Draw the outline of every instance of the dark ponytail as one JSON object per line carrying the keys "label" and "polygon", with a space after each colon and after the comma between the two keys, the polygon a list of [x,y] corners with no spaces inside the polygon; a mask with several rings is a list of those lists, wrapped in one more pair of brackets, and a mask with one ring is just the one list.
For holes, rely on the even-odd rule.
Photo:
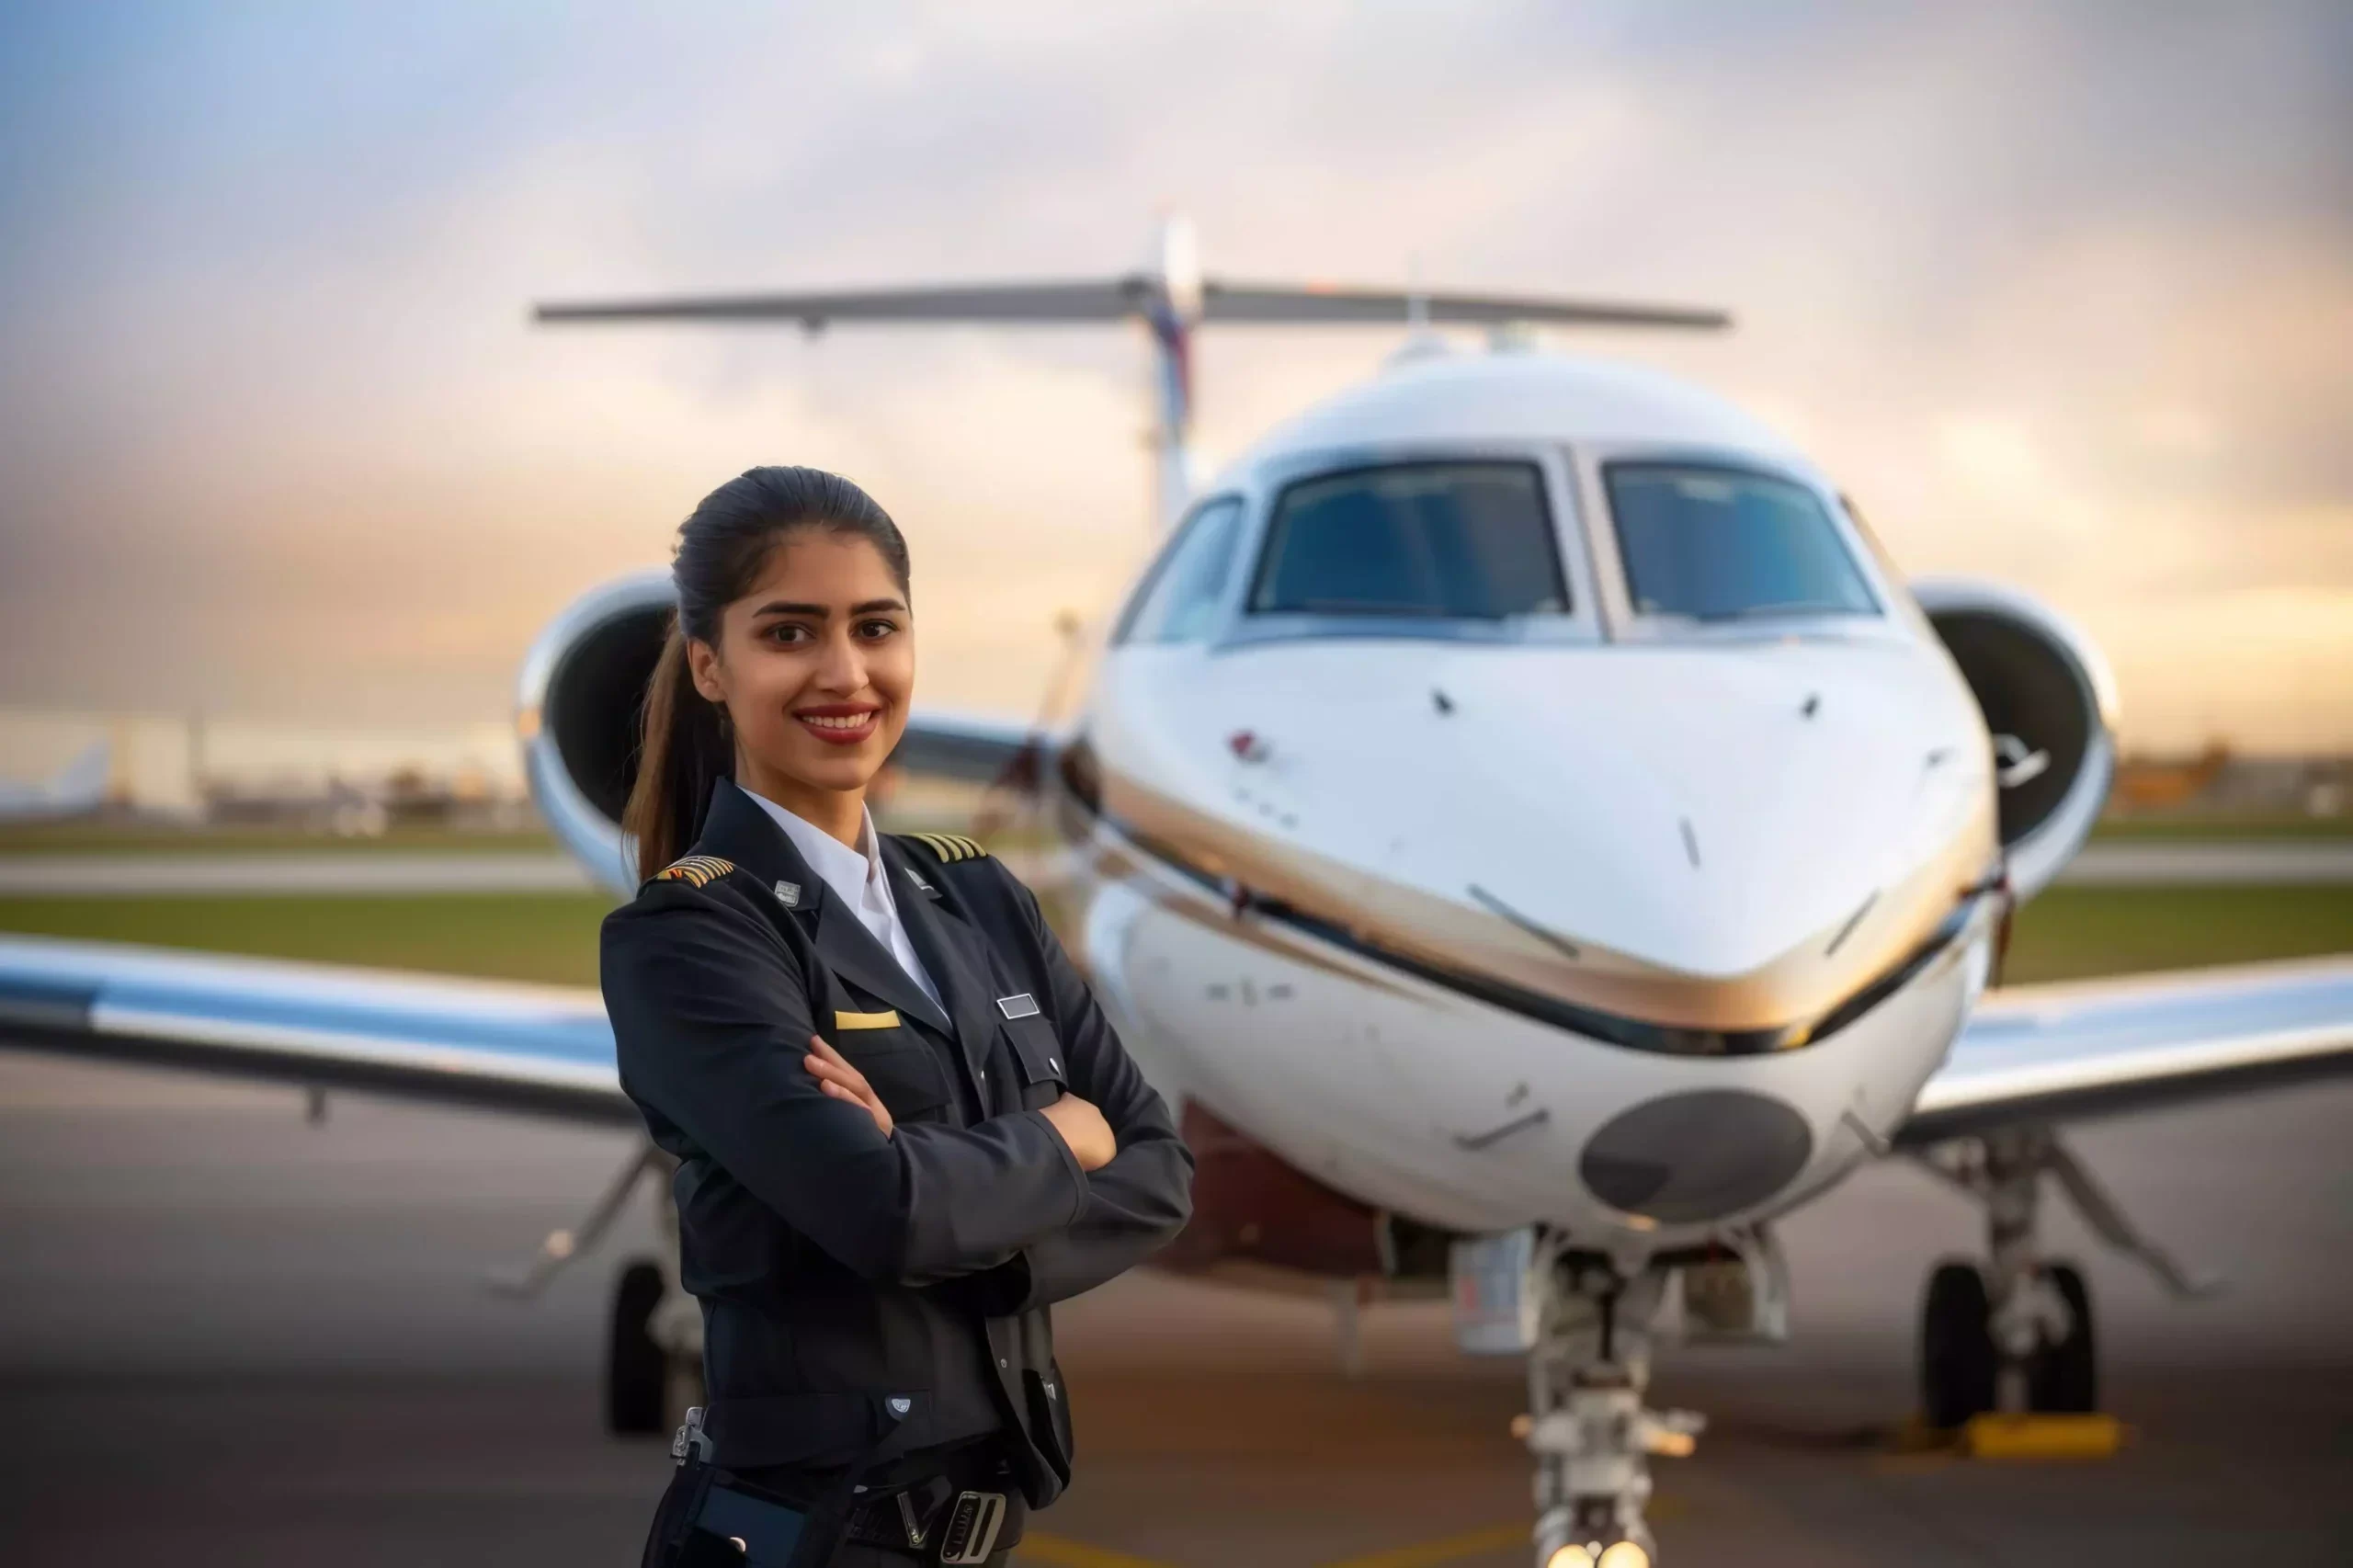
{"label": "dark ponytail", "polygon": [[685,853],[699,836],[713,786],[733,773],[733,740],[723,708],[703,698],[693,683],[687,648],[688,639],[717,646],[722,608],[751,590],[778,540],[791,531],[809,527],[864,538],[879,551],[904,594],[909,590],[909,557],[903,536],[886,512],[858,486],[837,475],[807,467],[751,468],[707,495],[680,527],[672,572],[678,607],[644,698],[638,767],[623,816],[623,830],[633,841],[640,877],[650,877]]}

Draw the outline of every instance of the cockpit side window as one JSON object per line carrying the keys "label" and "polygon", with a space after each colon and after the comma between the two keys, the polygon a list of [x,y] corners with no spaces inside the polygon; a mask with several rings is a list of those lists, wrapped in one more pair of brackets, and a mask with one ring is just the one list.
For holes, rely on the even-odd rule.
{"label": "cockpit side window", "polygon": [[1180,523],[1178,531],[1114,629],[1113,643],[1176,643],[1207,642],[1232,572],[1244,506],[1239,497],[1222,497],[1204,504]]}
{"label": "cockpit side window", "polygon": [[1300,481],[1280,493],[1246,608],[1253,613],[1501,620],[1509,617],[1565,612],[1571,608],[1540,470],[1531,462],[1446,460],[1366,468]]}
{"label": "cockpit side window", "polygon": [[1881,608],[1825,506],[1811,489],[1783,478],[1742,469],[1693,463],[1622,460],[1603,468],[1630,601],[1636,614],[1709,621],[1802,615],[1878,615]]}

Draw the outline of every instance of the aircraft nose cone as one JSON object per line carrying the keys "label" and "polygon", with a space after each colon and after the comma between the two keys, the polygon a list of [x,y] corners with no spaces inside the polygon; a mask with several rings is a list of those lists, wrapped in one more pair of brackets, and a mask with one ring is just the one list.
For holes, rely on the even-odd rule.
{"label": "aircraft nose cone", "polygon": [[1803,1118],[1782,1102],[1746,1091],[1719,1089],[1676,1093],[1640,1104],[1609,1120],[1589,1140],[1580,1159],[1580,1176],[1594,1195],[1615,1209],[1669,1223],[1700,1222],[1723,1217],[1768,1199],[1797,1176],[1811,1156],[1811,1131]]}

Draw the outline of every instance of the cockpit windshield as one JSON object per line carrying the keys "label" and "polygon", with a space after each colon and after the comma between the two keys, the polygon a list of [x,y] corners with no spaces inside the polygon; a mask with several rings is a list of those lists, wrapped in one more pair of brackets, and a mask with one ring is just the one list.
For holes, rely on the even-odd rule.
{"label": "cockpit windshield", "polygon": [[1812,491],[1795,483],[1750,471],[1688,463],[1612,462],[1603,468],[1630,598],[1636,613],[1707,621],[1813,614],[1875,615],[1881,608],[1826,508]]}
{"label": "cockpit windshield", "polygon": [[1529,462],[1453,461],[1391,465],[1325,475],[1292,484],[1278,498],[1247,605],[1250,613],[1495,620],[1570,608],[1540,470]]}

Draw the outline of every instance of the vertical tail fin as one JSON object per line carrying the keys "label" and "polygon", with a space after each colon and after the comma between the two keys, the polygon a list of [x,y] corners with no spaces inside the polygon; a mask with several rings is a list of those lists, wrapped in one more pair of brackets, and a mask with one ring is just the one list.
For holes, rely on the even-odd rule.
{"label": "vertical tail fin", "polygon": [[1164,528],[1179,517],[1196,483],[1192,335],[1203,323],[1258,326],[1307,324],[1403,326],[1418,335],[1446,324],[1553,324],[1719,329],[1730,324],[1722,311],[1558,299],[1432,291],[1416,282],[1406,291],[1332,285],[1247,283],[1203,277],[1192,224],[1179,213],[1163,217],[1153,256],[1144,270],[1113,278],[1045,282],[906,287],[551,303],[535,308],[541,322],[708,321],[790,321],[813,333],[839,322],[990,323],[1017,324],[1143,323],[1154,351],[1156,423],[1149,439],[1155,456],[1156,506]]}
{"label": "vertical tail fin", "polygon": [[1201,319],[1204,291],[1195,232],[1188,218],[1173,213],[1163,216],[1157,234],[1153,267],[1157,287],[1149,291],[1144,323],[1154,346],[1157,421],[1152,438],[1154,455],[1156,521],[1164,532],[1178,520],[1199,479],[1191,443],[1194,396],[1192,354],[1193,333]]}

